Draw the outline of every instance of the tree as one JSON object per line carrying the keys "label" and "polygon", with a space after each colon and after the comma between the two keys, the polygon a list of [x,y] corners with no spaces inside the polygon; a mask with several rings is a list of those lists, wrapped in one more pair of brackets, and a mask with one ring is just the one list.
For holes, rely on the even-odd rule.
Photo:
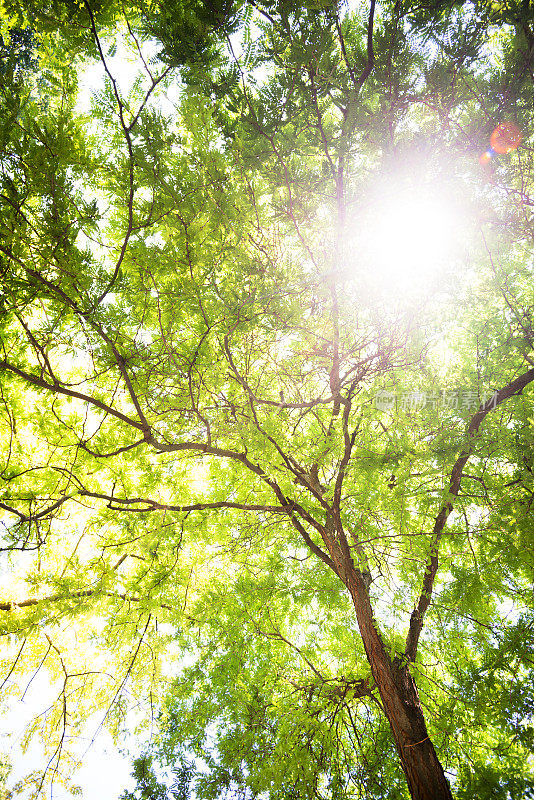
{"label": "tree", "polygon": [[[530,283],[532,42],[528,3],[361,4],[353,10],[323,2],[116,3],[7,4],[11,29],[32,30],[39,67],[22,85],[12,69],[2,91],[2,373],[4,548],[20,579],[0,603],[5,634],[15,643],[5,682],[45,663],[60,679],[60,696],[40,724],[53,745],[46,772],[55,780],[85,716],[97,709],[119,731],[133,691],[161,712],[160,758],[182,763],[194,752],[206,763],[194,782],[196,797],[241,791],[243,796],[448,798],[473,796],[524,797],[534,784],[527,755],[533,734],[521,688],[530,675],[531,598],[532,288]],[[431,198],[438,193],[462,219],[436,252],[417,250],[425,216],[393,225],[384,196]],[[478,160],[498,122],[511,117],[522,131],[524,143],[483,171]],[[78,81],[90,59],[100,63],[104,82],[87,114],[77,103]],[[175,647],[192,660],[169,690],[161,666]],[[116,71],[116,47],[139,65],[134,80]],[[433,278],[416,273],[430,257],[437,262]],[[382,249],[389,225],[398,252]]]}

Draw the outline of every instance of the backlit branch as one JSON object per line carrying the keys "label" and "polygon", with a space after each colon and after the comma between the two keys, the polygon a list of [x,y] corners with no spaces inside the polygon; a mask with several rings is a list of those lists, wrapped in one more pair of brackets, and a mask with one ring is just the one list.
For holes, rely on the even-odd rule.
{"label": "backlit branch", "polygon": [[[441,508],[435,520],[429,561],[426,567],[421,593],[416,607],[411,616],[409,630],[406,642],[406,656],[409,661],[414,661],[416,656],[419,637],[423,626],[424,616],[430,604],[434,582],[439,566],[438,554],[440,541],[448,518],[453,509],[453,502],[449,499]],[[506,400],[521,393],[524,388],[534,380],[534,367],[499,390],[495,392],[491,399],[480,407],[471,420],[466,435],[466,445],[453,466],[449,487],[449,495],[452,499],[457,497],[460,489],[464,467],[472,454],[477,435],[481,424],[489,413]]]}

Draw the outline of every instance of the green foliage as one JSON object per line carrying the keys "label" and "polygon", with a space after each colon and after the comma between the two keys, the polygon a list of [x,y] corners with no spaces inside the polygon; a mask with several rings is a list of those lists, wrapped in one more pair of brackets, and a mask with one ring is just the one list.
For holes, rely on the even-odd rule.
{"label": "green foliage", "polygon": [[239,4],[228,0],[218,0],[209,4],[198,2],[184,2],[173,0],[166,0],[158,5],[156,13],[146,16],[146,29],[149,35],[155,37],[162,46],[161,59],[174,67],[186,65],[190,68],[199,67],[203,70],[210,67],[216,59],[217,54],[214,42],[215,36],[221,38],[234,32],[239,24]]}
{"label": "green foliage", "polygon": [[35,40],[31,28],[10,28],[6,35],[0,36],[0,73],[5,88],[12,82],[20,84],[26,74],[37,67],[37,60],[35,54]]}
{"label": "green foliage", "polygon": [[[123,800],[247,798],[404,799],[409,796],[369,641],[378,642],[399,681],[412,673],[428,731],[457,797],[527,798],[532,790],[532,384],[534,308],[532,281],[532,30],[525,3],[387,3],[344,6],[320,2],[14,2],[5,0],[1,33],[0,182],[0,546],[12,574],[1,590],[0,623],[7,649],[2,679],[9,696],[22,692],[23,678],[47,668],[58,699],[32,724],[51,749],[36,797],[76,762],[72,743],[94,713],[120,738],[134,717],[142,727],[158,721],[151,747],[133,762],[137,788]],[[387,204],[435,196],[457,209],[450,251],[427,253],[437,272],[417,276],[401,257],[408,236],[387,214]],[[500,120],[514,118],[524,135],[520,149],[495,158],[484,172],[478,160]],[[424,618],[416,654],[408,648],[416,607]],[[421,210],[412,232],[412,262],[425,224]],[[395,238],[393,250],[384,276],[379,247]]]}
{"label": "green foliage", "polygon": [[0,754],[0,796],[1,800],[9,800],[12,796],[11,792],[7,789],[7,781],[12,768],[10,762],[5,754]]}
{"label": "green foliage", "polygon": [[134,793],[126,791],[122,794],[120,800],[186,800],[190,797],[189,790],[189,782],[190,770],[185,766],[175,774],[172,786],[170,790],[165,783],[159,782],[152,765],[151,759],[144,755],[134,759],[132,775],[137,785]]}

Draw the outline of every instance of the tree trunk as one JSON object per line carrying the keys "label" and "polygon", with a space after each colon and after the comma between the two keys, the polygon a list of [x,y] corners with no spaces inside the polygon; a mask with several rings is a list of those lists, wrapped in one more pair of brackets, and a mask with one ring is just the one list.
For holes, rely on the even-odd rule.
{"label": "tree trunk", "polygon": [[416,686],[408,667],[391,659],[386,650],[374,619],[368,591],[360,573],[352,566],[347,569],[346,558],[341,571],[354,604],[360,631],[372,674],[380,694],[385,713],[390,724],[396,746],[413,800],[453,800],[449,784],[428,733]]}

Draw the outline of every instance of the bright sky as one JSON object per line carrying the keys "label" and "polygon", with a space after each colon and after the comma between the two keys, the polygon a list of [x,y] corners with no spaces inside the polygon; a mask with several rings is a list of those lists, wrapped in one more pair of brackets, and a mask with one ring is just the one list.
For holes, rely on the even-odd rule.
{"label": "bright sky", "polygon": [[[46,762],[42,746],[37,740],[33,740],[26,752],[22,752],[21,745],[26,727],[35,714],[44,711],[57,694],[47,679],[46,671],[43,669],[32,682],[24,700],[11,700],[8,710],[0,715],[0,751],[6,753],[10,759],[13,769],[8,783],[10,787],[34,770],[42,770]],[[117,800],[124,790],[133,788],[133,781],[130,776],[131,768],[130,760],[121,755],[108,732],[103,729],[99,732],[94,743],[90,745],[90,741],[99,721],[92,721],[87,725],[86,736],[80,739],[76,752],[83,758],[83,765],[75,774],[74,783],[81,787],[83,800]],[[55,785],[53,795],[54,800],[71,800],[72,796],[60,786]],[[17,794],[18,800],[24,800],[25,794]]]}

